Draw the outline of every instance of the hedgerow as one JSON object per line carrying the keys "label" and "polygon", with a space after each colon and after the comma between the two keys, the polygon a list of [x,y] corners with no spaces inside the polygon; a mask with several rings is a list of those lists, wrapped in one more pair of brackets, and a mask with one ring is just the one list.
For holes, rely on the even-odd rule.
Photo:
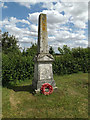
{"label": "hedgerow", "polygon": [[84,73],[89,71],[88,63],[89,53],[88,49],[90,48],[82,48],[78,47],[80,48],[74,48],[68,53],[62,54],[64,55],[55,56],[55,61],[53,63],[53,70],[54,74],[59,74],[59,75],[63,74],[67,74],[78,73],[80,71],[84,72]]}
{"label": "hedgerow", "polygon": [[[32,79],[34,75],[34,57],[37,53],[37,46],[36,44],[32,44],[32,46],[26,50],[20,51],[19,46],[16,45],[17,41],[14,36],[9,36],[8,33],[4,33],[2,36],[2,45],[3,49],[2,56],[2,85],[5,86],[18,84],[18,82],[23,81],[27,79]],[[54,53],[53,48],[50,49],[50,53],[54,54],[54,57],[55,61],[53,63],[53,73],[56,74],[60,75],[67,74],[78,73],[80,71],[84,72],[84,73],[89,71],[88,63],[89,53],[89,48],[76,48],[70,49],[68,46],[64,45],[62,49],[60,48],[57,49],[61,52],[60,53],[59,56],[55,55],[55,51]]]}
{"label": "hedgerow", "polygon": [[[9,53],[7,54],[3,53],[2,56],[2,75],[3,81],[2,79],[2,84],[6,86],[9,84],[18,84],[18,82],[28,79],[32,79],[33,78],[34,70],[34,63],[33,59],[35,54],[36,54],[35,49],[34,51],[35,53],[30,55],[29,48],[27,53],[27,50],[25,53],[25,51],[21,53],[18,54],[17,52],[15,53],[13,53],[13,52],[9,54]],[[66,54],[57,56],[55,54],[54,57],[55,61],[53,63],[53,73],[56,74],[60,75],[67,74],[78,73],[80,71],[85,72],[83,73],[88,72],[89,68],[88,67],[88,47],[87,49],[81,48],[76,48],[78,49],[73,49],[71,53],[70,54]]]}
{"label": "hedgerow", "polygon": [[22,56],[21,54],[21,56],[17,54],[11,54],[9,55],[3,54],[2,59],[3,59],[2,66],[2,79],[3,77],[2,83],[3,85],[12,84],[16,84],[22,80],[29,79],[31,79],[33,76],[34,71],[33,70],[34,65],[33,58],[32,56]]}

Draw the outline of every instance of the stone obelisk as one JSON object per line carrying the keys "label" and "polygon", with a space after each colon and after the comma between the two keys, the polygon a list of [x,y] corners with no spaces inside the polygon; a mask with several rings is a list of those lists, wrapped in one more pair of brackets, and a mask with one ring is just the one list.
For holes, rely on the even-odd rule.
{"label": "stone obelisk", "polygon": [[33,89],[37,90],[35,91],[40,91],[41,87],[44,83],[48,83],[54,87],[52,88],[55,88],[55,84],[56,85],[54,80],[53,77],[52,63],[54,60],[53,56],[50,54],[49,53],[48,42],[47,27],[47,21],[46,14],[40,14],[39,16],[38,31],[38,52],[34,59],[35,64],[34,65],[34,78],[32,82]]}

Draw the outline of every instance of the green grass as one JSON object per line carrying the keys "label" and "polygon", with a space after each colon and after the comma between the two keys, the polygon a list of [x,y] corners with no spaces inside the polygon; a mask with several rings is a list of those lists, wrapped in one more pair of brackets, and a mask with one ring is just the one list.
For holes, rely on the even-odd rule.
{"label": "green grass", "polygon": [[31,81],[22,82],[22,83],[12,89],[5,88],[1,89],[3,90],[3,102],[2,104],[3,108],[2,110],[3,118],[88,118],[88,74],[86,73],[80,73],[76,74],[73,74],[69,75],[59,76],[55,75],[54,78],[56,82],[58,89],[54,91],[51,95],[47,96],[40,94],[40,93],[33,95],[30,87]]}

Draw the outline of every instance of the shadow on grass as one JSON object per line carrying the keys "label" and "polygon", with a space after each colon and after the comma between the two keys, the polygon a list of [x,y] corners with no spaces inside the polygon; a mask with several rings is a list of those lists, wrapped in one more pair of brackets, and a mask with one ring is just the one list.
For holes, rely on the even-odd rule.
{"label": "shadow on grass", "polygon": [[32,85],[28,85],[24,86],[9,86],[6,88],[12,89],[16,92],[25,91],[33,94],[34,96],[35,92],[35,91],[32,87]]}

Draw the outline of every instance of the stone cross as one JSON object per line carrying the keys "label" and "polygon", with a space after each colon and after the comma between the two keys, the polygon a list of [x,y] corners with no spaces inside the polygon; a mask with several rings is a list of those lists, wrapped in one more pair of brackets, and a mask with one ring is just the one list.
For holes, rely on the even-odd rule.
{"label": "stone cross", "polygon": [[41,88],[44,83],[48,83],[54,87],[52,88],[55,88],[55,84],[56,85],[54,80],[53,77],[52,63],[54,60],[53,56],[50,54],[49,53],[48,46],[48,42],[47,27],[47,21],[46,14],[40,14],[39,16],[38,31],[38,54],[35,56],[34,61],[35,62],[34,67],[34,78],[32,82],[33,89],[37,90],[35,91],[40,91]]}

